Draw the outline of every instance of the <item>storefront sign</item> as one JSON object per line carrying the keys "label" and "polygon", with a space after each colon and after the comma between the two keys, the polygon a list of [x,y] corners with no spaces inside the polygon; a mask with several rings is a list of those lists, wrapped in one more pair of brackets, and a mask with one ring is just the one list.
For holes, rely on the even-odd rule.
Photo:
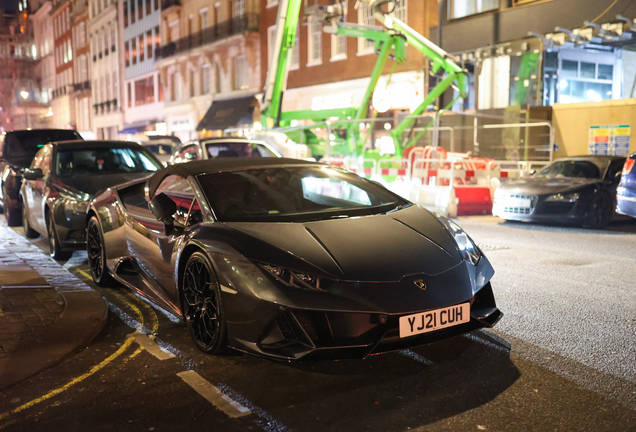
{"label": "storefront sign", "polygon": [[349,108],[353,106],[353,94],[349,93],[341,94],[322,96],[317,96],[312,99],[311,109],[315,111],[319,110]]}
{"label": "storefront sign", "polygon": [[630,137],[631,129],[630,125],[602,125],[600,126],[590,126],[588,137],[588,154],[593,155],[602,155],[627,156],[629,152]]}

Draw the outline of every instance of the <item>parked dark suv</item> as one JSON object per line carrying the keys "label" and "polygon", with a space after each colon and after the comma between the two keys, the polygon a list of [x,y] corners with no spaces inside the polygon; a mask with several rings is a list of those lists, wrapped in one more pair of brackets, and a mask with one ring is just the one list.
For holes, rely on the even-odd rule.
{"label": "parked dark suv", "polygon": [[4,211],[8,226],[17,226],[22,224],[21,204],[19,198],[19,193],[22,181],[22,170],[29,167],[35,155],[39,149],[49,142],[73,140],[82,140],[81,136],[75,130],[51,129],[40,129],[36,130],[23,130],[7,132],[4,136],[0,136],[0,205]]}

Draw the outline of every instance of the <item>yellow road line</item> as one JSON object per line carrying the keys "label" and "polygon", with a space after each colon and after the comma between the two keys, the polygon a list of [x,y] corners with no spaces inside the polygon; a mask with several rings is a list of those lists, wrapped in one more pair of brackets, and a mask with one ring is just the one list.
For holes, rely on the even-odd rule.
{"label": "yellow road line", "polygon": [[85,278],[93,280],[92,279],[92,275],[83,270],[79,269],[77,269],[77,272],[84,276]]}
{"label": "yellow road line", "polygon": [[[5,419],[11,415],[16,414],[47,400],[65,391],[96,373],[125,352],[128,347],[135,341],[132,337],[128,337],[120,348],[114,353],[99,364],[93,367],[86,373],[74,379],[65,385],[54,390],[48,393],[43,396],[26,403],[10,411],[0,414],[0,421]],[[121,295],[114,293],[117,297],[133,310],[139,319],[139,324],[142,328],[144,324],[143,316],[140,310],[135,306],[126,301]],[[132,355],[128,357],[130,359],[139,354],[142,350],[140,346]],[[0,430],[16,422],[14,421],[0,425]]]}
{"label": "yellow road line", "polygon": [[127,292],[127,295],[137,302],[139,304],[146,310],[150,313],[150,320],[152,324],[152,328],[151,332],[153,335],[157,333],[158,329],[158,318],[155,312],[152,307],[148,305],[145,301],[136,296],[130,292]]}
{"label": "yellow road line", "polygon": [[[11,415],[16,414],[47,400],[63,392],[94,374],[103,368],[123,353],[133,342],[133,338],[128,338],[120,348],[114,353],[99,364],[93,367],[86,373],[74,379],[65,385],[54,390],[41,397],[26,403],[10,411],[0,415],[0,420],[3,420]],[[0,429],[4,427],[3,424]]]}

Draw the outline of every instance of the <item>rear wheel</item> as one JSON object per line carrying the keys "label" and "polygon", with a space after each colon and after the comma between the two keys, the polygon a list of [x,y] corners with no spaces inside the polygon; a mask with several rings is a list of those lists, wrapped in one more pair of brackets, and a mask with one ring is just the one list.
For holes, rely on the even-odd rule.
{"label": "rear wheel", "polygon": [[58,237],[57,235],[53,218],[49,211],[46,216],[47,233],[48,237],[49,250],[49,254],[53,259],[58,260],[66,260],[70,257],[71,253],[63,250],[61,248]]}
{"label": "rear wheel", "polygon": [[27,211],[26,206],[22,205],[22,224],[24,231],[25,236],[30,239],[35,238],[39,236],[39,233],[32,228],[31,227],[29,221],[28,222]]}
{"label": "rear wheel", "polygon": [[600,229],[606,226],[612,218],[614,211],[614,203],[610,195],[604,192],[597,192],[592,198],[588,212],[588,215],[583,226],[587,228]]}
{"label": "rear wheel", "polygon": [[94,282],[101,286],[108,286],[113,281],[106,264],[106,255],[102,233],[96,216],[93,216],[89,221],[87,229],[87,246],[88,262]]}
{"label": "rear wheel", "polygon": [[206,255],[200,252],[195,252],[189,258],[185,266],[182,281],[181,297],[184,316],[192,338],[199,349],[205,353],[219,354],[224,352],[226,348],[226,323],[221,295],[220,287],[214,271],[210,262]]}

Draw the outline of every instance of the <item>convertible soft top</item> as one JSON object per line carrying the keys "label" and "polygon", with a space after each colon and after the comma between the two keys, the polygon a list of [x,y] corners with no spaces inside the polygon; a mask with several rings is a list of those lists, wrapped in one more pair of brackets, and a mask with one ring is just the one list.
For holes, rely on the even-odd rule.
{"label": "convertible soft top", "polygon": [[229,171],[254,167],[254,168],[271,166],[292,165],[322,165],[316,162],[312,162],[298,159],[284,158],[215,158],[213,159],[194,161],[172,165],[156,172],[150,179],[148,183],[149,196],[153,197],[156,190],[160,183],[167,177],[171,175],[176,175],[185,178],[205,173]]}

